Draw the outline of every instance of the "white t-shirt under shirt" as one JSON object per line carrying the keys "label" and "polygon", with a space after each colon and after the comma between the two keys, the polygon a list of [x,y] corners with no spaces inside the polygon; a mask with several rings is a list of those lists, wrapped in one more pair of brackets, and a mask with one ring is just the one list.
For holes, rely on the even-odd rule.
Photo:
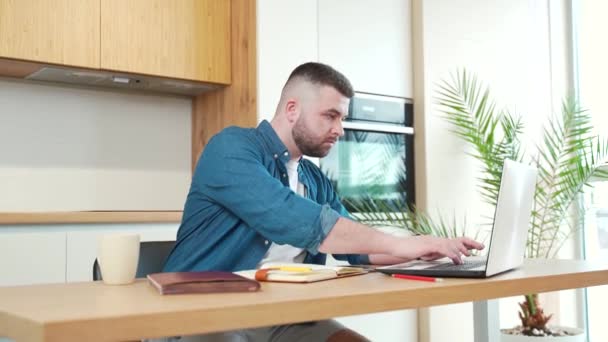
{"label": "white t-shirt under shirt", "polygon": [[[304,249],[285,244],[281,245],[281,244],[272,243],[261,262],[258,265],[258,267],[263,264],[269,262],[302,263],[306,256],[306,252]],[[299,162],[291,159],[286,165],[286,166],[290,189],[299,195],[304,197],[304,186],[298,181],[298,168]],[[285,229],[289,229],[289,227],[285,227]]]}

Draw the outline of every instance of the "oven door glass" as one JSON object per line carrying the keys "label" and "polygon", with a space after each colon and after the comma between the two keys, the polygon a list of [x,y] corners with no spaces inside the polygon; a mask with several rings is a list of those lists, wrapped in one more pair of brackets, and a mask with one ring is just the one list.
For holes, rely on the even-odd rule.
{"label": "oven door glass", "polygon": [[348,129],[326,157],[320,160],[321,170],[327,175],[346,208],[351,213],[366,211],[366,203],[381,201],[389,205],[400,207],[404,204],[414,204],[413,135],[401,133],[389,133]]}

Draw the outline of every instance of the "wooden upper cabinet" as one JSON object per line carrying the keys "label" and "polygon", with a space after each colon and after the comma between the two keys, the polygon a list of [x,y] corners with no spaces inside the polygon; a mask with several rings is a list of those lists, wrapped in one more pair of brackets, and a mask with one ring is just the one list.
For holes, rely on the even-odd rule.
{"label": "wooden upper cabinet", "polygon": [[0,0],[0,57],[90,68],[100,68],[100,0]]}
{"label": "wooden upper cabinet", "polygon": [[231,0],[101,0],[101,68],[104,69],[224,84],[229,84],[231,80],[230,42],[231,36]]}

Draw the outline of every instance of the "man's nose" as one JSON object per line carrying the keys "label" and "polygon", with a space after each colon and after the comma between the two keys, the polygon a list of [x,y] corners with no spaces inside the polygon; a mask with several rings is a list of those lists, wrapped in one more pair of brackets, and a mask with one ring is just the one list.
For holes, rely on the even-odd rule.
{"label": "man's nose", "polygon": [[345,133],[343,128],[343,124],[342,120],[337,120],[337,124],[333,126],[333,131],[338,134],[339,137],[342,137]]}

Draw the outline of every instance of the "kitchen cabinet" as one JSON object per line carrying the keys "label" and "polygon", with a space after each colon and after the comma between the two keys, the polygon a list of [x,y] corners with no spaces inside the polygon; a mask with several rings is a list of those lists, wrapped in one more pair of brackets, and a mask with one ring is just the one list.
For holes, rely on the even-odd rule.
{"label": "kitchen cabinet", "polygon": [[66,233],[59,231],[38,231],[34,229],[22,228],[15,229],[7,228],[0,228],[0,286],[27,285],[41,283],[60,283],[65,282],[66,246]]}
{"label": "kitchen cabinet", "polygon": [[318,0],[318,13],[319,61],[333,66],[347,76],[351,81],[356,91],[413,98],[411,7],[411,0],[380,0],[376,1],[360,0]]}
{"label": "kitchen cabinet", "polygon": [[231,84],[231,0],[182,0],[178,1],[150,0],[0,0],[0,58],[6,58],[76,67],[107,70],[221,84]]}
{"label": "kitchen cabinet", "polygon": [[89,68],[100,68],[100,0],[0,0],[0,57]]}
{"label": "kitchen cabinet", "polygon": [[231,56],[230,51],[231,29],[231,1],[223,0],[182,0],[178,1],[156,0],[101,0],[101,69],[216,83],[229,84],[231,80]]}
{"label": "kitchen cabinet", "polygon": [[257,86],[259,122],[263,119],[272,120],[284,84],[293,69],[298,65],[306,62],[317,61],[318,57],[317,48],[318,44],[317,23],[317,1],[285,0],[265,0],[258,3],[258,35],[257,39],[258,49],[258,74],[264,76],[259,78]]}
{"label": "kitchen cabinet", "polygon": [[258,73],[265,76],[258,82],[258,120],[272,118],[281,89],[290,72],[299,64],[310,61],[316,61],[328,64],[345,74],[351,81],[356,91],[413,98],[412,36],[411,21],[411,0],[323,0],[311,1],[283,0],[265,0],[258,3]]}

